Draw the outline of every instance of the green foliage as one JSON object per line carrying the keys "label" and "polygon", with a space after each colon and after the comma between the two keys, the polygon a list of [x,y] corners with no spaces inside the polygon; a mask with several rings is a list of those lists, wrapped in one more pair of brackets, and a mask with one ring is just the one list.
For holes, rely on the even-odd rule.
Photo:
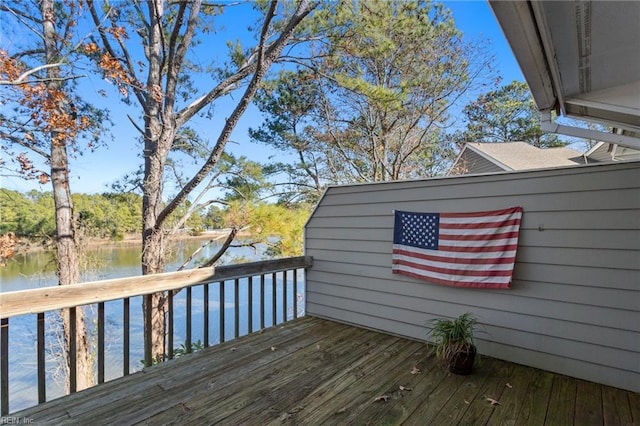
{"label": "green foliage", "polygon": [[312,203],[319,199],[325,186],[324,182],[332,180],[326,172],[326,162],[317,154],[323,150],[313,139],[313,122],[312,117],[319,101],[319,83],[312,73],[300,70],[298,72],[282,71],[276,79],[264,83],[262,89],[258,92],[254,101],[263,114],[264,120],[259,128],[249,128],[249,134],[252,140],[272,146],[278,150],[295,153],[295,159],[288,163],[280,162],[271,163],[265,170],[266,175],[287,175],[288,185],[279,187],[282,200],[295,200]]}
{"label": "green foliage", "polygon": [[199,340],[195,342],[191,342],[189,346],[185,340],[185,343],[180,345],[180,347],[173,349],[173,354],[174,358],[178,358],[187,354],[196,352],[204,349],[204,344]]}
{"label": "green foliage", "polygon": [[17,237],[36,239],[49,238],[55,236],[55,227],[53,198],[51,193],[43,193],[34,191],[24,194],[18,192],[5,189],[0,189],[0,230],[0,234],[5,234],[12,231]]}
{"label": "green foliage", "polygon": [[277,164],[273,168],[289,176],[291,191],[297,191],[303,200],[315,200],[327,184],[405,179],[429,176],[445,169],[438,164],[453,151],[439,130],[448,124],[448,111],[457,98],[472,86],[477,76],[488,67],[489,58],[485,57],[482,48],[464,43],[449,11],[441,5],[419,0],[387,0],[353,1],[325,3],[308,24],[320,40],[311,48],[312,56],[299,70],[282,72],[276,79],[265,84],[257,99],[257,105],[266,117],[261,127],[250,131],[253,140],[271,145],[276,148],[297,155],[296,169]]}
{"label": "green foliage", "polygon": [[225,215],[225,223],[227,227],[235,227],[239,229],[248,228],[253,243],[263,243],[268,245],[267,256],[294,256],[303,254],[303,227],[311,212],[310,205],[300,205],[294,208],[276,204],[262,203],[252,203],[237,201],[233,201],[229,205]]}
{"label": "green foliage", "polygon": [[211,205],[207,210],[203,217],[202,221],[205,228],[218,229],[225,227],[224,218],[224,213],[222,209],[215,205]]}
{"label": "green foliage", "polygon": [[545,133],[541,130],[539,116],[533,98],[527,85],[522,82],[515,81],[503,86],[496,90],[488,92],[480,96],[474,101],[465,106],[463,113],[465,117],[466,127],[463,131],[458,132],[453,138],[458,142],[504,142],[521,141],[542,148],[562,146],[567,145],[557,135]]}
{"label": "green foliage", "polygon": [[477,327],[477,320],[471,313],[465,313],[454,319],[438,318],[431,321],[429,326],[429,335],[432,340],[433,350],[437,358],[441,360],[449,360],[453,354],[465,350],[474,344],[474,333]]}
{"label": "green foliage", "polygon": [[[204,349],[204,344],[199,340],[188,345],[186,341],[178,347],[173,349],[173,357],[177,358],[181,357],[190,353],[194,353]],[[165,357],[161,355],[152,358],[152,365],[156,365],[162,363],[165,359]],[[145,360],[140,360],[140,362],[143,366],[147,367],[149,366],[145,364]]]}
{"label": "green foliage", "polygon": [[[77,225],[82,234],[87,237],[110,238],[117,240],[122,239],[125,233],[140,233],[142,201],[140,196],[132,194],[109,194],[74,194],[73,199]],[[35,240],[45,237],[53,237],[55,233],[54,208],[53,197],[51,193],[34,191],[24,194],[14,191],[0,189],[0,216],[2,220],[0,224],[0,233],[14,232],[18,237]]]}
{"label": "green foliage", "polygon": [[220,186],[225,189],[224,201],[244,200],[247,201],[258,201],[262,196],[264,191],[268,190],[272,185],[265,179],[263,167],[260,163],[250,160],[243,156],[237,157],[227,153],[223,153],[217,167],[220,172]]}

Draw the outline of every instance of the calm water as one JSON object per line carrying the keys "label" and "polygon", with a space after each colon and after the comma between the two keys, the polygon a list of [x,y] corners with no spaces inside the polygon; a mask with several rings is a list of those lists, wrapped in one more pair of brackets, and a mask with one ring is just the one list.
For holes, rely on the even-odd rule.
{"label": "calm water", "polygon": [[[9,319],[9,391],[11,412],[37,404],[36,315],[27,315]],[[14,291],[56,285],[54,261],[49,253],[37,252],[15,258],[5,267],[0,269],[0,292]],[[82,280],[87,281],[140,275],[140,247],[120,247],[116,248],[99,248],[90,251]],[[105,302],[105,335],[106,381],[122,376],[123,368],[122,325],[123,301]],[[233,280],[225,283],[225,301],[219,303],[219,283],[210,285],[209,298],[209,343],[214,344],[220,342],[219,309],[225,309],[224,337],[228,340],[234,337],[234,314],[235,306]],[[47,401],[63,395],[63,380],[59,374],[60,356],[58,342],[60,332],[58,312],[46,313],[46,341]],[[130,372],[142,369],[143,350],[142,343],[143,327],[141,301],[140,297],[130,299]],[[192,317],[192,341],[204,340],[204,306],[203,287],[193,288]],[[185,292],[181,291],[174,299],[175,327],[174,332],[174,348],[185,342],[186,305]],[[178,242],[170,248],[166,271],[176,270],[203,242]],[[248,305],[249,285],[246,279],[239,282],[240,335],[248,333]],[[226,264],[235,261],[254,261],[264,258],[260,248],[256,251],[250,248],[233,248],[225,257]],[[266,278],[264,315],[267,328],[275,323],[271,305],[273,285],[269,274]],[[260,295],[259,280],[255,279],[252,287],[253,297],[253,330],[260,329]],[[279,273],[276,279],[276,298],[278,306],[275,315],[275,322],[282,322],[282,277]],[[304,277],[301,273],[298,277],[298,315],[303,314]],[[287,277],[288,307],[293,305],[293,278],[290,272]],[[88,328],[95,329],[96,305],[88,307]],[[214,254],[219,246],[205,248],[199,255],[199,259],[207,258]],[[289,319],[293,317],[292,309],[288,308],[286,315]]]}

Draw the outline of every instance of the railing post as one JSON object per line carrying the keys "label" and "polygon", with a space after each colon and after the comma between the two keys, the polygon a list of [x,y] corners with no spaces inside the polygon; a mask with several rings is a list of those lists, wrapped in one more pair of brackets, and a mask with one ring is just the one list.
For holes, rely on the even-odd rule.
{"label": "railing post", "polygon": [[168,359],[173,359],[174,335],[174,296],[173,291],[169,291],[167,296],[168,310],[168,315],[167,319],[168,323],[167,340],[167,348],[168,352],[167,355]]}
{"label": "railing post", "polygon": [[77,327],[76,320],[77,322],[76,307],[68,308],[69,322],[69,345],[68,349],[69,363],[69,387],[70,393],[75,393],[77,389],[77,356],[76,329]]}
{"label": "railing post", "polygon": [[253,329],[253,276],[249,276],[247,285],[248,301],[247,299],[248,307],[247,318],[248,324],[248,334],[252,333]]}
{"label": "railing post", "polygon": [[152,312],[153,308],[152,303],[153,299],[153,295],[149,294],[144,296],[144,319],[145,323],[144,330],[144,362],[146,368],[152,365]]}
{"label": "railing post", "polygon": [[283,323],[287,321],[287,269],[282,272],[283,279],[282,294],[282,321]]}
{"label": "railing post", "polygon": [[127,297],[123,299],[123,376],[127,376],[129,374],[130,366],[130,299]]}
{"label": "railing post", "polygon": [[[192,337],[192,287],[187,287],[186,294],[186,337],[185,348],[187,353],[191,353]],[[169,349],[172,351],[172,348]]]}
{"label": "railing post", "polygon": [[293,317],[295,320],[298,316],[297,290],[298,290],[297,281],[298,270],[294,268],[293,273]]}
{"label": "railing post", "polygon": [[225,342],[225,281],[220,281],[219,284],[219,325],[220,343]]}
{"label": "railing post", "polygon": [[104,302],[100,302],[98,305],[98,313],[97,317],[98,335],[97,355],[98,361],[98,383],[104,383],[105,377],[105,326],[104,322],[105,318]]}
{"label": "railing post", "polygon": [[8,349],[9,339],[9,322],[8,318],[2,318],[0,321],[0,343],[1,347],[0,366],[0,373],[1,379],[0,390],[1,394],[0,403],[0,416],[7,416],[9,412],[9,353]]}
{"label": "railing post", "polygon": [[234,306],[235,304],[234,313],[234,337],[237,338],[239,337],[239,311],[240,307],[239,300],[239,280],[237,277],[234,281]]}
{"label": "railing post", "polygon": [[274,271],[272,274],[272,326],[276,325],[277,321],[277,301],[276,296],[277,298],[277,275]]}
{"label": "railing post", "polygon": [[203,286],[203,305],[204,303],[203,310],[204,322],[203,326],[204,340],[204,347],[209,347],[209,288],[210,284],[208,283]]}
{"label": "railing post", "polygon": [[261,330],[265,328],[265,313],[266,309],[265,302],[265,275],[261,273],[260,278],[260,328]]}
{"label": "railing post", "polygon": [[42,403],[46,401],[45,366],[45,313],[37,313],[37,366],[38,388],[38,402]]}

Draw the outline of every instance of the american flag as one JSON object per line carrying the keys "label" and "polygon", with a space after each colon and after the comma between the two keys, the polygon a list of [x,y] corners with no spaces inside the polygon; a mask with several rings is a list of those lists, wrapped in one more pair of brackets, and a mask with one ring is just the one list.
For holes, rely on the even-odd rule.
{"label": "american flag", "polygon": [[501,210],[464,213],[420,213],[399,211],[395,211],[394,239],[392,259],[393,263],[392,272],[407,275],[435,283],[460,287],[493,288],[509,288],[512,277],[518,243],[519,229],[523,211],[520,206]]}

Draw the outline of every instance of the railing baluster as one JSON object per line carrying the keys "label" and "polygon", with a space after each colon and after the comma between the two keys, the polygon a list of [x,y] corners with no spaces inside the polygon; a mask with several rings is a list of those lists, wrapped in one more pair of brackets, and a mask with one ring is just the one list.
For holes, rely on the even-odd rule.
{"label": "railing baluster", "polygon": [[240,304],[239,303],[239,280],[237,277],[234,281],[234,303],[235,307],[234,312],[234,337],[237,338],[239,337],[239,328],[240,324],[239,317]]}
{"label": "railing baluster", "polygon": [[276,279],[277,277],[275,272],[273,272],[272,275],[272,325],[275,326],[277,321],[276,314],[277,316],[277,304],[276,295],[277,291],[276,286]]}
{"label": "railing baluster", "polygon": [[286,322],[287,320],[287,269],[282,272],[283,276],[282,297],[282,322]]}
{"label": "railing baluster", "polygon": [[293,319],[297,319],[298,315],[297,297],[298,293],[297,284],[297,280],[298,270],[294,268],[293,273]]}
{"label": "railing baluster", "polygon": [[38,388],[38,402],[42,403],[46,401],[46,386],[45,379],[46,381],[45,368],[45,313],[37,313],[37,366]]}
{"label": "railing baluster", "polygon": [[68,309],[69,319],[69,383],[70,393],[75,393],[77,389],[77,363],[76,326],[76,307],[72,307]]}
{"label": "railing baluster", "polygon": [[219,287],[219,302],[220,328],[219,326],[220,332],[220,343],[225,342],[225,282],[220,280]]}
{"label": "railing baluster", "polygon": [[253,324],[252,326],[253,318],[253,276],[249,276],[247,284],[248,302],[247,300],[248,306],[247,316],[248,326],[248,334],[252,333],[253,329]]}
{"label": "railing baluster", "polygon": [[130,365],[130,299],[127,297],[123,299],[123,376],[129,375]]}
{"label": "railing baluster", "polygon": [[191,353],[192,335],[192,288],[190,285],[186,290],[186,340],[185,344],[187,353]]}
{"label": "railing baluster", "polygon": [[145,367],[149,367],[153,364],[152,355],[152,325],[153,295],[149,294],[144,296],[144,319],[145,323],[144,328],[144,361]]}
{"label": "railing baluster", "polygon": [[265,275],[261,273],[260,278],[260,328],[261,330],[265,328],[265,313],[266,309],[265,304]]}
{"label": "railing baluster", "polygon": [[0,400],[0,416],[7,416],[9,412],[9,352],[8,348],[9,340],[9,322],[8,318],[2,318],[0,321],[0,343],[1,347],[0,366],[0,374],[1,378],[0,391],[1,395]]}
{"label": "railing baluster", "polygon": [[168,310],[168,316],[167,320],[168,322],[167,343],[168,359],[173,359],[174,335],[174,296],[173,291],[169,291],[167,296]]}
{"label": "railing baluster", "polygon": [[203,309],[204,325],[203,323],[204,343],[204,347],[209,347],[209,286],[209,282],[203,286],[203,302],[204,304]]}
{"label": "railing baluster", "polygon": [[97,323],[98,331],[97,329],[98,335],[97,337],[98,341],[97,347],[98,375],[98,383],[104,383],[105,379],[105,315],[104,302],[100,302],[98,305]]}

